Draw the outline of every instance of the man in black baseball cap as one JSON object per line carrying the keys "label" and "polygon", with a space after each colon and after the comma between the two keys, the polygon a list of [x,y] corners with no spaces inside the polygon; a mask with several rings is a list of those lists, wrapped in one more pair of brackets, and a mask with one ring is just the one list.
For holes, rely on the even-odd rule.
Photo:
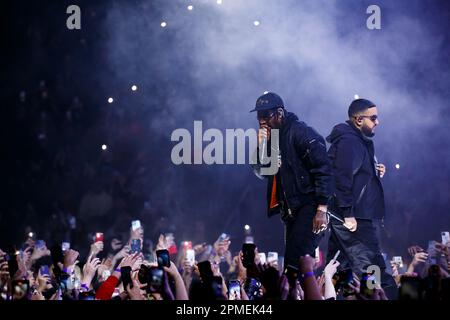
{"label": "man in black baseball cap", "polygon": [[[286,111],[284,103],[280,96],[272,92],[268,92],[257,99],[255,107],[251,112],[257,112],[257,118],[260,128],[258,136],[259,146],[270,145],[272,150],[274,146],[279,146],[278,150],[279,154],[278,169],[274,175],[264,175],[261,170],[264,166],[258,149],[258,164],[254,166],[255,172],[258,177],[264,176],[268,179],[267,194],[267,209],[269,217],[279,214],[286,226],[286,235],[285,264],[299,267],[299,257],[307,254],[313,256],[321,238],[320,232],[326,229],[328,220],[326,216],[328,201],[331,196],[332,182],[330,162],[327,155],[324,138],[313,129],[298,119],[297,115]],[[273,129],[278,129],[279,137],[279,143],[270,141]]]}

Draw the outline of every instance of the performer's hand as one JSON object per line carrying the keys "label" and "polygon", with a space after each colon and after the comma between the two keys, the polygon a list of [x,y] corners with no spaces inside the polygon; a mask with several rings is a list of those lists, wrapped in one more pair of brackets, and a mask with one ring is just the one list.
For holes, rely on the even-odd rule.
{"label": "performer's hand", "polygon": [[357,223],[356,219],[352,217],[353,218],[345,218],[344,226],[352,232],[356,231],[357,227]]}
{"label": "performer's hand", "polygon": [[377,164],[376,167],[379,174],[380,178],[384,178],[382,177],[384,176],[386,172],[386,168],[384,164]]}
{"label": "performer's hand", "polygon": [[270,136],[270,127],[266,124],[260,124],[260,127],[258,131],[258,145],[260,145],[263,140],[264,139],[269,140]]}
{"label": "performer's hand", "polygon": [[317,211],[315,216],[313,219],[313,233],[317,234],[321,232],[322,231],[326,230],[327,226],[327,220],[326,211],[317,209]]}

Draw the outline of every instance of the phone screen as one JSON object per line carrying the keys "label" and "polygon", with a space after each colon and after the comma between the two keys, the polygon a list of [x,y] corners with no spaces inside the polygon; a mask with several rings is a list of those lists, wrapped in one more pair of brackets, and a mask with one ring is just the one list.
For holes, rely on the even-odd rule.
{"label": "phone screen", "polygon": [[198,262],[198,267],[200,274],[201,278],[205,281],[206,280],[210,280],[214,276],[212,270],[210,261],[205,260],[207,261]]}
{"label": "phone screen", "polygon": [[241,300],[241,289],[240,284],[238,280],[231,280],[228,287],[229,291],[228,294],[229,300]]}
{"label": "phone screen", "polygon": [[103,233],[97,232],[95,236],[95,242],[104,241],[104,237]]}
{"label": "phone screen", "polygon": [[248,268],[254,265],[255,263],[255,248],[256,248],[255,244],[249,243],[244,243],[242,247],[243,257],[243,266],[246,268]]}
{"label": "phone screen", "polygon": [[121,277],[125,291],[127,287],[130,284],[131,287],[133,287],[131,276],[131,267],[127,266],[125,267],[121,267]]}
{"label": "phone screen", "polygon": [[131,242],[131,246],[130,244],[131,249],[131,253],[140,253],[141,251],[141,240],[139,239],[132,239]]}
{"label": "phone screen", "polygon": [[40,267],[40,274],[43,275],[50,275],[49,268],[49,266],[45,265],[44,265]]}
{"label": "phone screen", "polygon": [[160,268],[165,267],[170,267],[170,260],[169,251],[165,249],[161,249],[163,250],[158,250],[156,251],[158,266]]}

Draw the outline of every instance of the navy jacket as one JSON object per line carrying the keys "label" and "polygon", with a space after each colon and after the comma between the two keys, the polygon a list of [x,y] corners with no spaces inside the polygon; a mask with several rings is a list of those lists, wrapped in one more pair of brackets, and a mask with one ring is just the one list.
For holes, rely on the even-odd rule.
{"label": "navy jacket", "polygon": [[381,182],[376,170],[377,161],[374,152],[374,148],[373,141],[367,138],[349,121],[336,125],[326,140],[331,143],[328,153],[331,160],[335,179],[335,196],[332,202],[331,210],[334,211],[342,217],[352,217],[366,219],[384,219],[385,211],[384,195]]}
{"label": "navy jacket", "polygon": [[273,182],[275,176],[268,176],[267,199],[268,215],[271,216],[280,213],[286,213],[279,210],[289,211],[288,215],[305,205],[327,204],[332,195],[333,182],[331,170],[331,165],[326,150],[326,144],[324,138],[312,128],[301,122],[295,114],[286,111],[286,117],[283,126],[279,132],[279,148],[281,156],[281,165],[276,175],[278,184],[278,199],[283,203],[283,208],[270,209],[270,202]]}

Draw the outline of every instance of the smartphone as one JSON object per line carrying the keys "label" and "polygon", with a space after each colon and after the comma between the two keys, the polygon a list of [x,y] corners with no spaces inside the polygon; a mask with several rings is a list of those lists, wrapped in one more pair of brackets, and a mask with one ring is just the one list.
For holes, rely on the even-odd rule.
{"label": "smartphone", "polygon": [[229,239],[229,235],[225,233],[223,233],[219,236],[218,240],[219,242],[224,241]]}
{"label": "smartphone", "polygon": [[288,282],[291,287],[291,288],[295,286],[299,275],[299,269],[296,267],[288,264],[284,272],[288,280]]}
{"label": "smartphone", "polygon": [[373,289],[370,289],[367,285],[368,281],[369,282],[375,285],[376,283],[376,279],[374,275],[373,274],[363,273],[360,282],[360,291],[363,295],[368,296],[372,296],[373,294]]}
{"label": "smartphone", "polygon": [[242,247],[243,257],[243,266],[246,268],[248,268],[254,265],[255,263],[255,251],[256,247],[255,244],[251,243],[244,243]]}
{"label": "smartphone", "polygon": [[127,287],[130,283],[130,285],[132,289],[133,285],[131,277],[131,267],[127,266],[123,267],[121,267],[121,277],[123,284],[124,289],[126,290]]}
{"label": "smartphone", "polygon": [[201,277],[203,281],[207,281],[212,279],[214,275],[212,270],[210,261],[206,260],[206,261],[199,262],[197,266],[198,266],[199,272]]}
{"label": "smartphone", "polygon": [[11,278],[13,278],[15,274],[18,270],[18,266],[17,257],[15,253],[13,254],[7,255],[6,254],[5,259],[8,263],[8,268],[10,275]]}
{"label": "smartphone", "polygon": [[399,290],[399,295],[398,299],[401,300],[420,300],[420,299],[422,295],[421,290],[422,284],[421,286],[421,281],[419,278],[415,277],[408,277],[402,276],[400,282],[401,284]]}
{"label": "smartphone", "polygon": [[68,242],[62,242],[61,247],[62,251],[64,252],[70,249],[70,243]]}
{"label": "smartphone", "polygon": [[28,295],[29,289],[29,281],[27,280],[13,280],[12,282],[13,294],[16,299],[20,299],[24,298]]}
{"label": "smartphone", "polygon": [[436,241],[433,240],[428,242],[428,246],[427,250],[428,256],[427,263],[431,265],[435,264],[437,263],[436,254]]}
{"label": "smartphone", "polygon": [[338,250],[335,254],[332,260],[335,261],[337,261],[337,257],[338,258],[340,254],[340,250]]}
{"label": "smartphone", "polygon": [[393,258],[392,262],[398,266],[399,267],[403,267],[403,263],[402,258],[401,256],[393,256]]}
{"label": "smartphone", "polygon": [[442,244],[447,245],[450,241],[450,233],[448,231],[445,231],[441,232],[441,234]]}
{"label": "smartphone", "polygon": [[161,249],[163,250],[157,250],[156,253],[157,257],[158,267],[162,269],[164,267],[170,267],[170,260],[169,251],[165,249]]}
{"label": "smartphone", "polygon": [[39,270],[40,274],[42,275],[46,275],[50,276],[49,266],[47,265],[42,265]]}
{"label": "smartphone", "polygon": [[139,239],[132,239],[130,244],[131,250],[130,252],[133,253],[140,253],[141,251],[141,240]]}
{"label": "smartphone", "polygon": [[133,220],[132,223],[132,230],[135,231],[139,229],[140,227],[141,229],[141,224],[140,220]]}
{"label": "smartphone", "polygon": [[82,301],[91,300],[95,300],[95,295],[94,291],[89,291],[85,292],[79,292],[78,298]]}
{"label": "smartphone", "polygon": [[183,243],[182,244],[184,249],[187,250],[194,248],[192,246],[192,242],[190,241],[183,241]]}
{"label": "smartphone", "polygon": [[252,236],[246,236],[244,242],[245,243],[253,244],[254,242],[254,237]]}
{"label": "smartphone", "polygon": [[228,286],[228,299],[231,300],[241,300],[241,289],[240,282],[237,280],[230,280]]}
{"label": "smartphone", "polygon": [[258,253],[259,257],[260,263],[263,264],[267,263],[266,254],[264,253]]}
{"label": "smartphone", "polygon": [[104,241],[104,234],[100,232],[97,232],[95,236],[95,242]]}
{"label": "smartphone", "polygon": [[337,277],[337,281],[335,287],[336,287],[336,291],[341,289],[345,297],[355,294],[355,293],[349,286],[350,282],[351,284],[353,280],[353,273],[351,269],[345,269],[338,272]]}
{"label": "smartphone", "polygon": [[193,266],[195,263],[195,251],[192,249],[187,249],[186,252],[186,258],[189,262],[190,266]]}
{"label": "smartphone", "polygon": [[155,267],[150,267],[149,272],[149,283],[152,288],[157,291],[158,291],[162,288],[163,284],[163,280],[164,272],[163,270]]}
{"label": "smartphone", "polygon": [[46,247],[46,244],[44,240],[36,240],[35,245],[36,249],[42,250],[43,249]]}
{"label": "smartphone", "polygon": [[268,252],[267,257],[267,263],[271,264],[275,266],[278,265],[278,253],[276,252]]}
{"label": "smartphone", "polygon": [[102,277],[103,281],[104,281],[110,277],[111,273],[111,271],[109,270],[104,270],[102,273]]}

